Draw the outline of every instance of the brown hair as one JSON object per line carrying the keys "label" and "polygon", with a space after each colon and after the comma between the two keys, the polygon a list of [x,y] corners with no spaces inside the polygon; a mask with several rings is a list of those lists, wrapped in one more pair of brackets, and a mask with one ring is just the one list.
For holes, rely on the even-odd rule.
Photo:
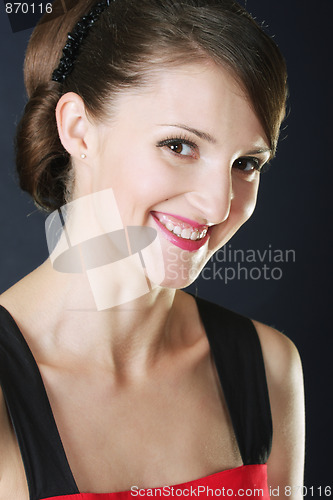
{"label": "brown hair", "polygon": [[17,165],[21,187],[32,195],[37,205],[47,210],[57,209],[65,203],[71,172],[70,157],[61,144],[56,127],[55,110],[58,100],[64,93],[72,91],[81,96],[90,115],[98,120],[106,116],[106,101],[112,104],[112,96],[125,89],[146,84],[154,65],[177,65],[209,58],[226,67],[232,72],[245,90],[264,129],[274,156],[277,144],[281,122],[284,117],[287,92],[285,62],[277,46],[240,5],[231,0],[129,0],[114,0],[95,23],[82,43],[73,70],[62,84],[51,80],[52,73],[58,65],[67,36],[81,17],[89,12],[96,0],[67,0],[68,11],[61,15],[61,0],[54,0],[52,14],[44,16],[33,32],[26,54],[24,73],[29,100],[18,128],[16,141]]}

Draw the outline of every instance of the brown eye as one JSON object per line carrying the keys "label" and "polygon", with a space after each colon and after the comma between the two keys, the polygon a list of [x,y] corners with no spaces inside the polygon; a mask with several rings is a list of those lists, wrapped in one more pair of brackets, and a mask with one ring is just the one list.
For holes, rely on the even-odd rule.
{"label": "brown eye", "polygon": [[173,143],[168,145],[169,148],[174,152],[178,154],[182,154],[183,150],[183,144],[179,142],[180,143]]}
{"label": "brown eye", "polygon": [[185,139],[177,138],[172,138],[159,142],[156,147],[165,147],[175,155],[179,157],[185,158],[193,158],[195,159],[199,157],[198,147],[193,143]]}
{"label": "brown eye", "polygon": [[244,158],[239,158],[233,163],[233,167],[238,169],[244,172],[248,172],[250,173],[256,170],[256,171],[260,171],[260,163],[258,159],[259,158],[251,157],[242,157]]}
{"label": "brown eye", "polygon": [[167,144],[166,144],[169,149],[174,153],[183,156],[188,156],[193,157],[194,155],[193,146],[184,142],[174,141]]}

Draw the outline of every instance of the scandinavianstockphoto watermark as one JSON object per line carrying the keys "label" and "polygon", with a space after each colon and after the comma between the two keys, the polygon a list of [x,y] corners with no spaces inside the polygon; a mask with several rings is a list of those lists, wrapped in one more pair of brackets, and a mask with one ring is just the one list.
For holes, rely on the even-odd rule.
{"label": "scandinavianstockphoto watermark", "polygon": [[[219,249],[209,261],[199,275],[204,281],[215,280],[220,280],[227,284],[232,281],[236,280],[255,281],[263,280],[268,281],[272,280],[277,281],[282,279],[287,266],[296,262],[296,251],[293,249],[278,249],[269,244],[264,249],[239,249],[233,247],[232,244],[227,244],[223,248]],[[180,254],[170,247],[169,252],[169,262],[168,271],[180,273],[188,271],[186,263],[189,262],[190,256],[187,251]]]}

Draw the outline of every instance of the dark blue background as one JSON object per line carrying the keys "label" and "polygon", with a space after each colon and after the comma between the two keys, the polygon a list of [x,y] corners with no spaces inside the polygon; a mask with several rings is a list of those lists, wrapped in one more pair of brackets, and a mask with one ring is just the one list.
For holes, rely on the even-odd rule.
{"label": "dark blue background", "polygon": [[[333,141],[331,100],[332,86],[331,74],[332,58],[332,0],[326,0],[248,0],[247,5],[249,11],[266,24],[286,57],[289,71],[290,101],[290,114],[271,170],[263,175],[257,207],[253,217],[231,241],[232,248],[266,250],[271,244],[273,249],[295,249],[297,262],[283,264],[283,276],[281,280],[235,280],[226,284],[219,279],[199,280],[190,289],[200,295],[276,327],[287,334],[296,344],[302,357],[305,376],[307,419],[306,472],[305,485],[317,487],[332,484],[331,450],[332,442],[332,380],[333,372],[331,283],[332,275],[332,237],[333,170],[331,149]],[[22,67],[25,49],[31,30],[13,33],[3,8],[0,15],[1,85],[0,156],[0,222],[1,228],[0,251],[0,293],[36,267],[47,257],[44,229],[44,216],[38,212],[26,194],[20,192],[15,177],[13,150],[14,131],[25,102],[25,93],[22,78]],[[307,497],[320,498],[319,492],[312,494],[309,489]]]}

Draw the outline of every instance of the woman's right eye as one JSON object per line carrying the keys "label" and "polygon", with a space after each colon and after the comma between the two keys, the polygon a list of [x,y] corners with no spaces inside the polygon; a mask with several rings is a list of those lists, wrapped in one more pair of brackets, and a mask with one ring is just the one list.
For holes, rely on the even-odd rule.
{"label": "woman's right eye", "polygon": [[168,146],[171,150],[172,151],[178,154],[185,155],[191,155],[192,151],[191,147],[188,145],[180,142],[176,142],[174,143],[170,143]]}
{"label": "woman's right eye", "polygon": [[193,143],[187,139],[175,138],[172,138],[159,142],[156,147],[164,147],[168,148],[171,152],[179,157],[184,157],[181,159],[191,158],[195,158],[195,159],[199,157],[198,151],[198,147]]}

